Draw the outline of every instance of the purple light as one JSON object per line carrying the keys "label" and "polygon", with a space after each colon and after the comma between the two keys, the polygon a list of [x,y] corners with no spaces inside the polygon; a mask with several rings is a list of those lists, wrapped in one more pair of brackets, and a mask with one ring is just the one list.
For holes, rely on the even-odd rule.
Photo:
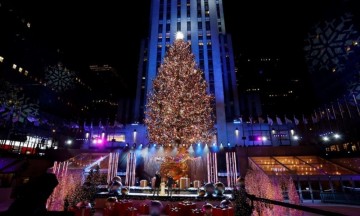
{"label": "purple light", "polygon": [[261,137],[257,137],[257,140],[260,141],[263,139]]}
{"label": "purple light", "polygon": [[93,144],[102,144],[103,143],[103,139],[97,138],[93,140]]}

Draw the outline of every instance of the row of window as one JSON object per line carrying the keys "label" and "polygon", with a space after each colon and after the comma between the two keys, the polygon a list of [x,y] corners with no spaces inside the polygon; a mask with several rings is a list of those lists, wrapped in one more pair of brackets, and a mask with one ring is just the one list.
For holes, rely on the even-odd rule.
{"label": "row of window", "polygon": [[[166,7],[166,11],[163,9],[165,9],[164,5],[164,1],[160,1],[160,5],[159,18],[160,20],[164,19],[164,14],[166,14],[166,19],[170,19],[171,17],[171,0],[168,0],[167,3]],[[205,17],[207,17],[207,19],[210,15],[210,10],[208,1],[205,1],[204,4]],[[201,1],[198,1],[197,4],[197,17],[200,18],[202,17],[202,12]],[[191,5],[189,0],[186,5],[186,14],[188,18],[191,16]],[[181,1],[178,1],[177,6],[177,18],[181,18]],[[217,4],[217,15],[219,19],[221,15],[220,8],[219,4]]]}

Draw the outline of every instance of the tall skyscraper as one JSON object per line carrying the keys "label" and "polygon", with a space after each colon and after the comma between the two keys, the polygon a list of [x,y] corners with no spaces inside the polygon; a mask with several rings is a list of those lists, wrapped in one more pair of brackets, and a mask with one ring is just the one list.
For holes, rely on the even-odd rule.
{"label": "tall skyscraper", "polygon": [[217,138],[219,142],[227,142],[227,123],[240,115],[233,54],[231,37],[226,33],[222,0],[152,0],[150,20],[150,36],[148,40],[144,40],[141,47],[138,77],[137,96],[136,96],[134,121],[143,122],[147,95],[152,90],[152,82],[156,75],[159,67],[170,45],[175,39],[176,32],[181,32],[185,35],[184,39],[190,43],[198,65],[204,73],[204,76],[208,84],[208,92],[214,94],[215,98],[214,106],[216,117]]}

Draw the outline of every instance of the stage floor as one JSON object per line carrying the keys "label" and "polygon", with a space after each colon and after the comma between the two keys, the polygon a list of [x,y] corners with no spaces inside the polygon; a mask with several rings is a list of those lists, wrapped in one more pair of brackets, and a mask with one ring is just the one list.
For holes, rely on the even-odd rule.
{"label": "stage floor", "polygon": [[[132,197],[132,196],[139,197],[147,197],[156,199],[156,197],[166,197],[170,198],[167,194],[167,193],[164,195],[159,194],[159,196],[156,195],[156,193],[154,197],[153,194],[154,193],[143,193],[145,192],[139,193],[133,192],[129,192],[127,196]],[[198,198],[198,195],[196,194],[177,194],[173,193],[172,196],[174,198]],[[232,195],[230,194],[224,194],[223,198],[225,199],[226,198],[232,199]]]}

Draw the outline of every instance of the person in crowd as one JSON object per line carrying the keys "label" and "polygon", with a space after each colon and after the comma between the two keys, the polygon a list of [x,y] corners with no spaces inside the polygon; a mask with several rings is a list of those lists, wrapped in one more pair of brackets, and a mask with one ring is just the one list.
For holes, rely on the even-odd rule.
{"label": "person in crowd", "polygon": [[203,212],[204,212],[204,216],[212,216],[212,212],[213,206],[209,203],[204,203],[206,204],[202,206]]}
{"label": "person in crowd", "polygon": [[174,180],[172,176],[170,175],[168,175],[167,185],[168,187],[168,196],[172,197],[170,196],[172,196],[173,188]]}
{"label": "person in crowd", "polygon": [[122,186],[121,182],[117,181],[114,181],[109,189],[109,193],[110,195],[114,195],[116,196],[121,194],[121,190]]}
{"label": "person in crowd", "polygon": [[233,207],[233,205],[231,201],[227,198],[227,199],[222,200],[220,204],[220,207],[223,208]]}
{"label": "person in crowd", "polygon": [[58,181],[55,174],[49,173],[45,173],[40,176],[29,180],[30,181],[23,186],[22,190],[18,192],[14,201],[8,209],[5,215],[10,216],[21,216],[19,215],[35,216],[46,215],[47,213],[46,204],[47,200],[52,193],[54,189],[58,184]]}
{"label": "person in crowd", "polygon": [[162,211],[163,207],[162,203],[159,201],[154,201],[156,200],[152,201],[151,200],[149,211],[150,216],[160,216]]}
{"label": "person in crowd", "polygon": [[154,177],[155,177],[155,183],[153,193],[153,195],[154,197],[156,192],[158,197],[159,195],[161,181],[161,177],[159,172],[157,171]]}
{"label": "person in crowd", "polygon": [[121,177],[120,176],[116,176],[114,177],[113,177],[111,181],[110,181],[108,185],[108,189],[110,189],[114,182],[116,181],[120,183],[121,184],[122,184],[121,181]]}

